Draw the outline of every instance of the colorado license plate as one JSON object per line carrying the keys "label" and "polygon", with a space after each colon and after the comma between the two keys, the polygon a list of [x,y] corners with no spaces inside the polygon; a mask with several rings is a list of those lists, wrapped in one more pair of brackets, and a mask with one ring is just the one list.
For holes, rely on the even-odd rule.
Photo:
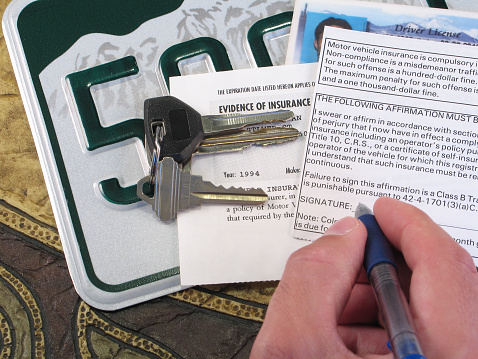
{"label": "colorado license plate", "polygon": [[[169,77],[195,73],[277,65],[284,63],[293,6],[293,0],[240,0],[218,1],[172,0],[107,0],[101,1],[53,0],[14,0],[4,13],[3,29],[37,148],[70,273],[77,292],[89,304],[100,309],[113,310],[180,290],[177,227],[175,222],[166,224],[159,221],[150,207],[139,201],[136,195],[136,182],[147,174],[149,169],[143,143],[143,101],[148,98],[168,94]],[[408,0],[409,5],[421,0]]]}
{"label": "colorado license plate", "polygon": [[36,144],[68,265],[76,290],[87,303],[101,309],[112,310],[180,290],[177,227],[175,222],[168,224],[159,221],[150,207],[136,197],[136,182],[147,174],[149,169],[143,143],[143,103],[145,99],[168,94],[169,77],[201,72],[219,71],[284,63],[288,27],[292,18],[293,2],[276,0],[257,1],[253,0],[211,1],[191,1],[123,0],[119,1],[19,0],[11,3],[4,14],[3,28]]}

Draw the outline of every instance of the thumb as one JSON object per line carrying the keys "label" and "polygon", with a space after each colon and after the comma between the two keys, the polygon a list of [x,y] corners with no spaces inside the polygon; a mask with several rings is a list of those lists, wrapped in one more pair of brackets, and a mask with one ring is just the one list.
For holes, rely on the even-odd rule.
{"label": "thumb", "polygon": [[321,358],[342,356],[347,357],[351,355],[340,336],[337,323],[347,303],[356,280],[361,270],[366,237],[366,229],[360,221],[352,217],[346,217],[337,222],[320,238],[311,244],[296,251],[289,257],[283,276],[269,305],[264,323],[253,347],[253,358],[271,357],[271,353],[280,354],[276,357],[314,357]]}
{"label": "thumb", "polygon": [[362,268],[365,244],[367,235],[366,229],[360,221],[352,217],[347,217],[338,221],[325,232],[323,236],[310,245],[296,252],[291,258],[289,264],[291,268],[286,274],[295,277],[300,276],[301,280],[307,282],[307,287],[306,291],[317,298],[316,303],[320,303],[315,309],[320,317],[332,321],[338,321],[349,298],[352,289]]}

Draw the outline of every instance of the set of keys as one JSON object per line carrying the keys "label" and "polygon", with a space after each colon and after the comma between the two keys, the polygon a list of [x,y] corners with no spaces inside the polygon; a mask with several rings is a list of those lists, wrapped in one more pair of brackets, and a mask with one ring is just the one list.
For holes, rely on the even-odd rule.
{"label": "set of keys", "polygon": [[151,167],[150,175],[140,180],[137,185],[137,196],[150,204],[160,220],[167,222],[175,219],[178,211],[196,207],[204,203],[257,204],[265,202],[269,197],[262,189],[226,188],[203,180],[201,176],[191,174],[189,169],[193,154],[230,152],[244,149],[252,145],[266,145],[282,143],[296,139],[300,134],[296,129],[288,127],[261,128],[255,131],[244,129],[248,126],[287,121],[294,116],[293,111],[280,111],[246,115],[236,114],[202,116],[186,103],[172,96],[164,96],[146,100],[144,106],[145,136],[145,145]]}

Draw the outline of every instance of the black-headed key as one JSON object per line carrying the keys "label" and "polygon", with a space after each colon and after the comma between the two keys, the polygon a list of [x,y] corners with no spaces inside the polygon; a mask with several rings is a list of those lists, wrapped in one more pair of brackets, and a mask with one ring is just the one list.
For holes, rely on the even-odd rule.
{"label": "black-headed key", "polygon": [[[177,163],[182,163],[189,159],[193,153],[197,151],[204,139],[233,134],[242,130],[248,126],[290,120],[294,115],[292,111],[279,111],[245,115],[237,114],[215,115],[202,116],[190,106],[173,96],[160,97],[147,99],[144,104],[145,130],[145,146],[149,157],[155,147],[155,126],[163,126],[164,132],[161,143],[160,159],[171,156]],[[283,129],[284,135],[288,131],[293,133],[288,135],[288,141],[295,138],[300,134],[296,129]],[[264,137],[276,135],[272,130],[270,134],[265,131]]]}

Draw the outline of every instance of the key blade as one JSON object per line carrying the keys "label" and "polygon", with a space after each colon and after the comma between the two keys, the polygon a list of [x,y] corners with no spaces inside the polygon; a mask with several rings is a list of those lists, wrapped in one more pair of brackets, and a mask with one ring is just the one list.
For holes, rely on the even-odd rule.
{"label": "key blade", "polygon": [[293,111],[283,110],[279,111],[254,114],[238,114],[214,115],[202,116],[201,119],[205,136],[210,135],[220,132],[229,131],[236,131],[248,126],[266,123],[280,122],[284,122],[294,117]]}
{"label": "key blade", "polygon": [[[261,189],[251,188],[253,189],[248,189],[232,187],[226,188],[223,186],[217,186],[208,181],[204,181],[201,176],[191,175],[190,182],[190,191],[188,207],[189,208],[201,205],[203,203],[241,204],[258,204],[263,203],[268,200],[268,195]],[[179,208],[183,210],[187,208]]]}
{"label": "key blade", "polygon": [[[228,193],[220,194],[222,193],[191,193],[191,195],[200,199],[204,202],[221,203],[251,204],[262,203],[268,200],[268,196],[264,193],[253,194],[235,193],[234,194]],[[231,188],[228,189],[231,190]]]}
{"label": "key blade", "polygon": [[263,146],[283,143],[295,140],[301,133],[295,128],[274,127],[276,128],[263,128],[253,132],[245,131],[224,136],[207,138],[202,141],[196,153],[218,153],[242,150],[254,145],[263,145]]}

